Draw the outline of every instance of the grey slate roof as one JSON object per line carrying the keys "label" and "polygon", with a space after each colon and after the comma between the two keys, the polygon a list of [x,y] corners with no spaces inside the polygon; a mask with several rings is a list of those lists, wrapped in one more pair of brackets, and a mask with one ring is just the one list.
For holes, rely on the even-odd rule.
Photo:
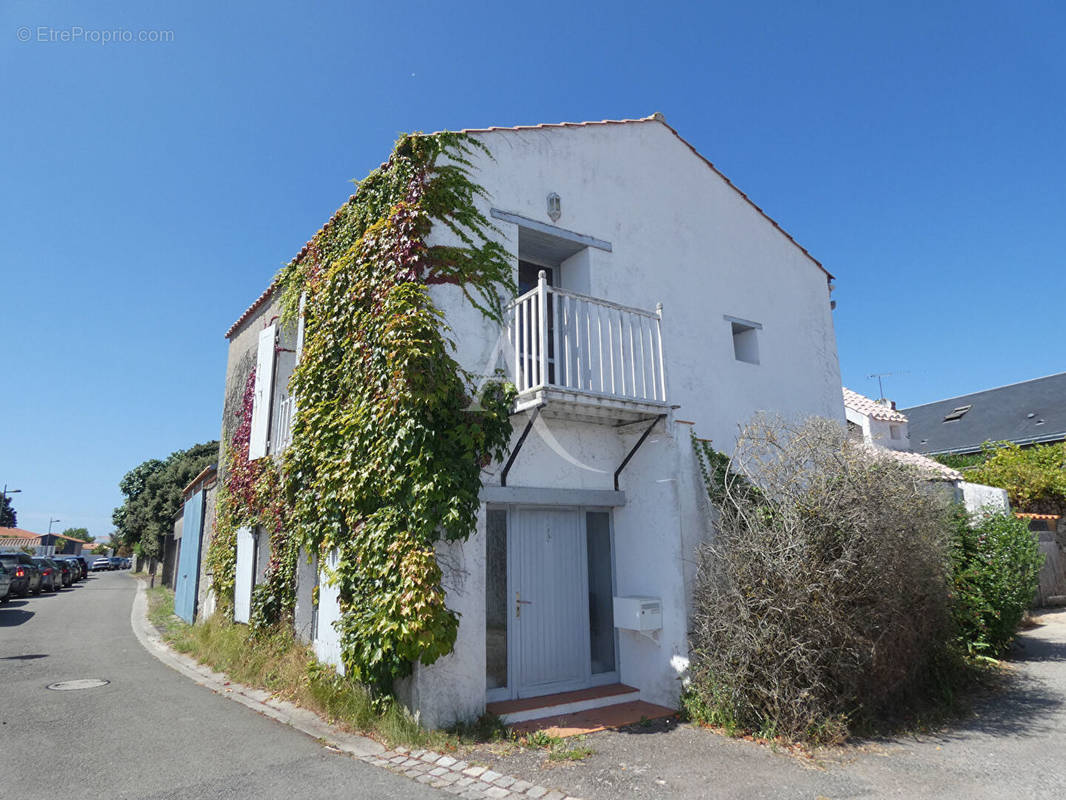
{"label": "grey slate roof", "polygon": [[[1010,441],[1020,444],[1031,444],[1066,439],[1066,372],[901,410],[909,419],[909,435],[912,448],[919,453],[977,452],[985,441]],[[944,418],[955,409],[967,405],[973,406],[959,419],[945,422]]]}

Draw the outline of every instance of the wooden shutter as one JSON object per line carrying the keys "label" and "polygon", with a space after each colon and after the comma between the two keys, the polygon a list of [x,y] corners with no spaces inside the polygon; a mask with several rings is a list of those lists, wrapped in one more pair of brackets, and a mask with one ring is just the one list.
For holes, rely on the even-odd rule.
{"label": "wooden shutter", "polygon": [[267,451],[273,392],[273,384],[275,356],[276,325],[270,325],[259,333],[254,395],[249,446],[249,460],[255,460],[266,455]]}

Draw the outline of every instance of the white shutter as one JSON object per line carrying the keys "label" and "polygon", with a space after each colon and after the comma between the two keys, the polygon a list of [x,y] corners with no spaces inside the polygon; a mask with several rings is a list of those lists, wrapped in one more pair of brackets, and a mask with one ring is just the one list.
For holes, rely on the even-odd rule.
{"label": "white shutter", "polygon": [[253,405],[249,447],[249,460],[255,460],[266,455],[271,412],[275,350],[276,326],[270,325],[259,333]]}
{"label": "white shutter", "polygon": [[254,571],[255,539],[250,528],[244,527],[238,529],[237,534],[234,593],[234,621],[242,623],[248,623],[250,619],[251,596],[254,580]]}
{"label": "white shutter", "polygon": [[295,351],[296,351],[296,360],[298,364],[303,348],[304,338],[304,315],[306,299],[306,292],[303,292],[300,297],[297,327],[297,335]]}

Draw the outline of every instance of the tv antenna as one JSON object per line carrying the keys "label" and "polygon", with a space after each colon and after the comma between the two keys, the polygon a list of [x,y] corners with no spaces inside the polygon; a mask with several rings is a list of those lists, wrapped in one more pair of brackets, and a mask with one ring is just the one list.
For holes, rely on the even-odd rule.
{"label": "tv antenna", "polygon": [[877,373],[866,375],[867,379],[877,379],[879,386],[880,401],[886,400],[883,388],[883,379],[908,374],[906,371],[895,371],[897,372]]}

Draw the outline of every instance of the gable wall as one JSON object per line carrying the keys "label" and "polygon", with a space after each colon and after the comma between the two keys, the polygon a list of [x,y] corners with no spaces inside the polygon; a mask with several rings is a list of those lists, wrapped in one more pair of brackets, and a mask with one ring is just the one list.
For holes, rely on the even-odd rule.
{"label": "gable wall", "polygon": [[[738,425],[758,410],[772,410],[794,418],[815,414],[843,420],[838,362],[825,273],[661,123],[648,123],[476,134],[491,150],[495,160],[479,157],[474,177],[491,195],[484,205],[552,224],[546,213],[546,195],[554,190],[562,197],[562,216],[554,225],[611,242],[612,252],[589,248],[587,269],[571,274],[586,285],[570,287],[604,299],[651,310],[662,301],[669,402],[680,404],[676,417],[694,421],[698,435],[712,438],[720,450],[731,450]],[[499,330],[468,305],[455,287],[432,287],[453,328],[462,365],[484,373]],[[734,359],[731,327],[724,314],[763,324],[759,335],[760,365]],[[503,242],[517,258],[518,226],[497,220]]]}

